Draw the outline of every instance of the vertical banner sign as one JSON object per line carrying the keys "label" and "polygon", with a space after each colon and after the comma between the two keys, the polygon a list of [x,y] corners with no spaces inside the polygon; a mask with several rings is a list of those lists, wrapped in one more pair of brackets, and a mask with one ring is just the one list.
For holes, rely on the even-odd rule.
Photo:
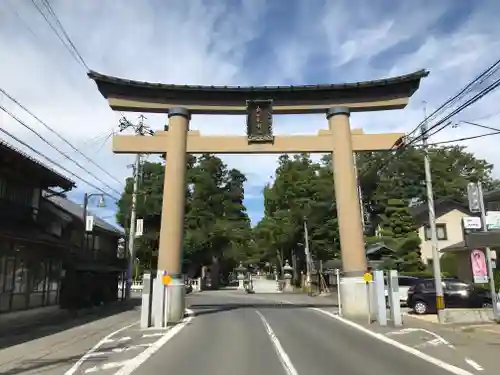
{"label": "vertical banner sign", "polygon": [[481,250],[472,250],[470,257],[474,283],[488,283],[489,278],[488,277],[488,273],[485,255]]}
{"label": "vertical banner sign", "polygon": [[94,217],[92,216],[86,216],[86,220],[85,227],[86,232],[92,232],[94,225]]}
{"label": "vertical banner sign", "polygon": [[136,224],[136,237],[139,237],[143,235],[143,219],[137,219]]}

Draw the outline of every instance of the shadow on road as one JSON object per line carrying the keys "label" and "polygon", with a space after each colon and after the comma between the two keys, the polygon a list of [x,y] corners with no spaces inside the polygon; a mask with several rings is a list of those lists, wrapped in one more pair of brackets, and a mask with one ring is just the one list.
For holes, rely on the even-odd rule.
{"label": "shadow on road", "polygon": [[31,322],[17,326],[0,326],[0,350],[8,347],[54,334],[82,325],[128,311],[133,310],[141,304],[141,299],[134,298],[129,301],[120,301],[106,306],[98,307],[90,311],[57,314],[38,320],[35,317]]}
{"label": "shadow on road", "polygon": [[51,367],[56,367],[59,365],[64,365],[75,362],[79,360],[81,356],[72,356],[63,358],[53,359],[42,359],[22,362],[20,366],[6,370],[7,371],[2,372],[2,375],[14,375],[26,373],[33,371],[37,372],[43,369],[47,369]]}
{"label": "shadow on road", "polygon": [[324,303],[318,304],[313,303],[309,304],[295,304],[281,303],[277,302],[275,303],[232,303],[210,304],[192,304],[188,307],[194,312],[195,317],[196,316],[211,314],[227,311],[235,310],[240,309],[255,309],[259,308],[272,309],[285,309],[289,310],[294,309],[299,309],[319,307],[323,308],[334,307],[338,307],[338,304],[328,304]]}

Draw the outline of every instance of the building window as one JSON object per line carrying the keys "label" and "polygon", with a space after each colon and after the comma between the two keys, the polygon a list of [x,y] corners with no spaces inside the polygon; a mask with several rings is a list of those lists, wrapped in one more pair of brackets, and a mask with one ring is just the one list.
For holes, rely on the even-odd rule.
{"label": "building window", "polygon": [[[438,240],[443,241],[447,240],[447,233],[446,224],[438,223],[437,225],[436,223],[437,238]],[[431,230],[429,225],[426,225],[425,230],[425,240],[427,241],[431,240]]]}

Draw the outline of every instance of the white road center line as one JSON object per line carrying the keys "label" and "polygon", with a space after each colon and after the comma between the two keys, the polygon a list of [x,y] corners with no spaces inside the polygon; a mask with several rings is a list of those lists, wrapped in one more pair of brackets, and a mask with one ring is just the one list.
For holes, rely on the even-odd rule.
{"label": "white road center line", "polygon": [[269,336],[272,343],[285,370],[288,375],[298,375],[298,373],[294,366],[289,357],[283,348],[280,342],[269,324],[263,315],[257,309],[256,311],[264,325],[266,331]]}

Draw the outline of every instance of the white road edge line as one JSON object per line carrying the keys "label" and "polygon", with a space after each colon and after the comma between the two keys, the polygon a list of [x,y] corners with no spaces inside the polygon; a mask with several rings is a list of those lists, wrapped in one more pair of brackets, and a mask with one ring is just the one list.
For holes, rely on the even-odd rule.
{"label": "white road edge line", "polygon": [[483,367],[473,360],[469,358],[465,358],[465,362],[475,369],[475,370],[479,371],[483,371],[484,369]]}
{"label": "white road edge line", "polygon": [[172,328],[165,332],[165,334],[151,346],[140,354],[134,358],[128,361],[129,362],[113,375],[129,375],[161,348],[164,345],[178,333],[188,324],[192,321],[194,317],[194,313],[192,310],[186,309],[188,316],[184,318],[182,322],[172,327]]}
{"label": "white road edge line", "polygon": [[107,335],[82,356],[71,368],[64,373],[64,375],[73,375],[78,369],[85,360],[86,360],[93,355],[91,354],[95,352],[113,336],[139,323],[139,321],[133,323],[123,327]]}
{"label": "white road edge line", "polygon": [[277,353],[281,363],[287,374],[288,375],[298,375],[298,373],[294,366],[289,357],[283,348],[280,342],[274,332],[265,318],[260,311],[256,310],[256,312],[259,316],[272,343]]}
{"label": "white road edge line", "polygon": [[323,310],[319,308],[312,307],[311,309],[337,320],[370,336],[415,356],[450,372],[456,375],[473,375],[473,373],[433,357],[407,345],[403,344],[384,335],[370,330],[354,322],[343,318],[328,311]]}

